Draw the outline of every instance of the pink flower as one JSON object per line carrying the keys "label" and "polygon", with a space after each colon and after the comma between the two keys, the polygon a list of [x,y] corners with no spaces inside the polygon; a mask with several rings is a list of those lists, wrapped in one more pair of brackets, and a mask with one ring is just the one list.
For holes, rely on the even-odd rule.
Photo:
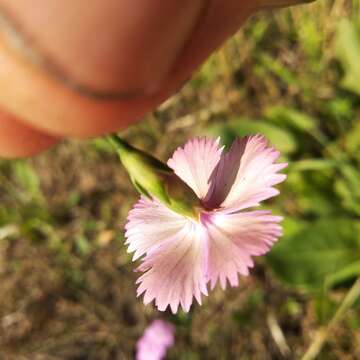
{"label": "pink flower", "polygon": [[277,173],[288,165],[284,163],[276,163],[280,153],[268,145],[264,137],[257,135],[238,139],[232,145],[228,152],[224,152],[217,141],[207,138],[196,138],[187,142],[183,148],[178,148],[168,163],[178,176],[191,187],[201,201],[202,207],[199,211],[197,218],[186,217],[171,210],[155,199],[151,200],[142,197],[130,212],[126,229],[126,235],[129,252],[134,252],[133,260],[143,257],[143,262],[137,269],[145,273],[138,279],[138,296],[144,293],[144,303],[148,305],[153,299],[158,309],[164,311],[169,304],[173,313],[177,312],[179,305],[187,312],[194,298],[201,304],[201,294],[208,295],[208,282],[212,290],[218,282],[225,289],[227,281],[233,286],[238,286],[238,275],[249,275],[249,270],[254,264],[252,257],[265,254],[281,234],[280,217],[271,215],[271,211],[251,210],[244,209],[257,206],[261,201],[277,195],[279,191],[272,186],[283,181],[287,175]]}
{"label": "pink flower", "polygon": [[160,360],[164,358],[168,349],[174,344],[174,327],[170,324],[162,320],[154,320],[145,330],[143,336],[138,340],[137,345],[136,360]]}

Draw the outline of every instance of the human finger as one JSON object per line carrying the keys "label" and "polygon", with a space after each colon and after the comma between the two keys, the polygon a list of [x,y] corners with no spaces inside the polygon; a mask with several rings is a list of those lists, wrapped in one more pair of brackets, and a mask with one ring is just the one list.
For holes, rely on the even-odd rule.
{"label": "human finger", "polygon": [[31,127],[25,125],[18,121],[12,116],[4,112],[0,112],[0,157],[7,158],[13,158],[31,156],[47,149],[56,143],[58,139],[32,129]]}

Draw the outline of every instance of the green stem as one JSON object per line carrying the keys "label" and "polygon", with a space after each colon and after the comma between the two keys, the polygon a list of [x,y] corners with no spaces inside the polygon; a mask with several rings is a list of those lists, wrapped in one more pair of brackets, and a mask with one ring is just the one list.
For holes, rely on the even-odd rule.
{"label": "green stem", "polygon": [[127,151],[128,150],[133,149],[133,147],[116,134],[112,134],[107,136],[108,141],[114,146],[116,150],[123,150]]}
{"label": "green stem", "polygon": [[319,330],[316,335],[314,340],[306,352],[300,360],[312,360],[317,357],[326,341],[327,337],[331,331],[343,317],[347,311],[351,308],[360,295],[360,276],[355,282],[345,297],[331,320],[325,328]]}

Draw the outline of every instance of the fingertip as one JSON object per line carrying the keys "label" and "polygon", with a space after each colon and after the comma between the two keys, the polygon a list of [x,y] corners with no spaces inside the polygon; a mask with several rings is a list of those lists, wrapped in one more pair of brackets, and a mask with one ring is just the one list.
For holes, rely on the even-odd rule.
{"label": "fingertip", "polygon": [[27,125],[24,125],[13,116],[0,110],[0,157],[10,159],[31,156],[35,155],[49,148],[59,141],[58,139],[33,129]]}
{"label": "fingertip", "polygon": [[[239,27],[240,23],[250,15],[251,9],[247,2],[241,2],[234,0],[223,2],[217,0],[212,2],[204,14],[200,25],[194,29],[191,38],[182,49],[167,79],[156,93],[140,95],[126,92],[120,96],[99,96],[95,94],[85,93],[78,88],[66,86],[55,77],[49,76],[48,72],[29,61],[10,44],[8,39],[0,33],[0,106],[10,113],[14,114],[25,123],[40,132],[50,134],[56,137],[89,137],[100,136],[106,133],[117,131],[139,120],[149,111],[164,101],[176,91],[181,83],[205,60],[208,55]],[[235,15],[228,21],[229,14]]]}

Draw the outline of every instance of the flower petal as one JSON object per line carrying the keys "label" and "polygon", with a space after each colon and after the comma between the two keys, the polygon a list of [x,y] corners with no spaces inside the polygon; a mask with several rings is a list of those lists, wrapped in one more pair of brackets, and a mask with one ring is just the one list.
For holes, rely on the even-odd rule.
{"label": "flower petal", "polygon": [[232,145],[228,153],[223,154],[212,176],[211,183],[211,187],[207,196],[205,202],[208,207],[214,208],[218,207],[225,208],[232,212],[241,210],[248,207],[257,206],[261,201],[276,195],[280,192],[272,186],[285,180],[286,175],[276,173],[287,166],[287,163],[274,164],[281,154],[272,147],[269,147],[266,140],[263,136],[257,135],[237,139]]}
{"label": "flower petal", "polygon": [[136,346],[137,350],[136,355],[136,360],[157,360],[164,359],[167,351],[170,347],[174,345],[174,335],[175,329],[173,325],[169,323],[159,319],[153,321],[145,330],[143,335],[138,341]]}
{"label": "flower petal", "polygon": [[202,199],[206,196],[209,188],[209,179],[221,156],[222,150],[219,146],[219,139],[215,140],[210,138],[201,137],[197,137],[185,143],[184,147],[179,147],[168,161],[168,166],[172,168],[179,177],[191,187],[199,198]]}
{"label": "flower petal", "polygon": [[208,258],[207,280],[209,281],[212,289],[219,279],[222,288],[226,288],[226,281],[228,280],[231,286],[238,286],[238,274],[248,276],[249,270],[253,265],[253,261],[251,257],[262,255],[268,251],[272,245],[282,233],[282,228],[278,223],[283,219],[278,216],[274,216],[268,211],[262,211],[242,212],[229,214],[229,213],[218,211],[220,212],[206,213],[201,216],[201,222],[207,228],[209,249]]}
{"label": "flower petal", "polygon": [[205,273],[207,258],[206,237],[206,233],[203,227],[191,220],[188,220],[181,230],[153,250],[149,251],[138,270],[146,272],[138,279],[137,283],[140,283],[138,290],[138,296],[145,292],[144,303],[147,304],[155,299],[155,304],[160,311],[164,311],[170,305],[172,312],[176,313],[180,304],[186,313],[190,308],[194,296],[201,305],[201,294],[207,295],[207,291]]}
{"label": "flower petal", "polygon": [[146,254],[146,252],[160,244],[181,230],[186,223],[186,219],[182,216],[170,210],[155,200],[152,201],[144,197],[143,196],[129,213],[128,217],[128,221],[125,227],[126,231],[124,236],[127,238],[126,243],[128,246],[128,252],[135,252],[132,260],[135,260]]}

